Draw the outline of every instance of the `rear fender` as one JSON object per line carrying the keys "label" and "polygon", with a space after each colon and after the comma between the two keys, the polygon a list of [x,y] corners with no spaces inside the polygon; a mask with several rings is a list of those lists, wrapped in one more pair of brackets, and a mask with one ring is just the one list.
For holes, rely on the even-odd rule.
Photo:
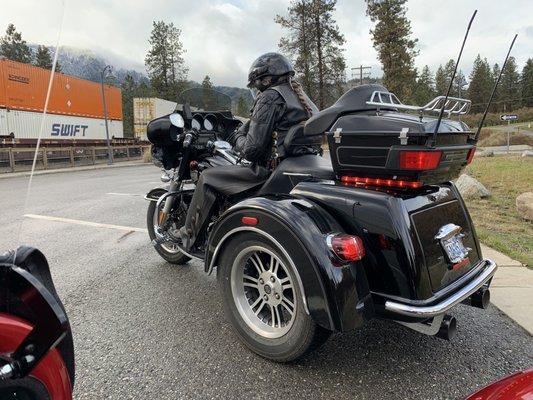
{"label": "rear fender", "polygon": [[[326,242],[326,236],[331,232],[344,232],[335,219],[318,205],[307,200],[286,196],[265,196],[245,200],[230,208],[217,222],[210,235],[205,266],[207,272],[211,272],[216,265],[224,248],[224,243],[233,236],[253,232],[263,235],[286,255],[292,261],[299,278],[300,289],[304,295],[304,301],[307,313],[321,326],[331,330],[344,331],[356,328],[373,315],[373,310],[366,277],[359,263],[350,263],[339,267],[328,248]],[[244,225],[241,220],[244,215],[258,218],[258,224],[254,226]]]}

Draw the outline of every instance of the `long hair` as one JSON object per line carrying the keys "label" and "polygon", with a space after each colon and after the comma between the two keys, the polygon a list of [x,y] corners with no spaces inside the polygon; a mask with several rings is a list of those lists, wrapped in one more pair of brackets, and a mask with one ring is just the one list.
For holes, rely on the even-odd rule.
{"label": "long hair", "polygon": [[292,79],[292,77],[288,77],[288,81],[291,88],[297,96],[299,101],[308,114],[308,117],[311,117],[314,113],[314,111],[312,107],[309,103],[306,96],[304,91],[300,83]]}

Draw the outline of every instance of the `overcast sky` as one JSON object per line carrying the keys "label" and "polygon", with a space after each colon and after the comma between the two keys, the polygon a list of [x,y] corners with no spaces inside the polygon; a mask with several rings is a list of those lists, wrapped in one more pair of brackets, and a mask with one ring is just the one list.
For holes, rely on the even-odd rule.
{"label": "overcast sky", "polygon": [[[128,66],[142,71],[153,19],[172,22],[182,30],[182,39],[187,51],[185,59],[190,71],[189,78],[199,81],[208,73],[216,85],[245,86],[247,70],[251,63],[260,53],[277,50],[277,45],[284,32],[274,21],[275,16],[286,12],[289,0],[64,0],[66,9],[61,40],[62,45],[74,46],[107,53],[125,61]],[[415,61],[418,68],[428,63],[434,73],[437,66],[456,56],[469,18],[474,9],[479,9],[460,67],[468,74],[475,56],[479,53],[491,63],[501,63],[513,33],[520,35],[513,51],[521,69],[526,59],[533,56],[533,0],[409,0],[407,14],[412,23],[413,36],[419,39],[419,55]],[[28,42],[53,45],[56,39],[63,0],[3,0],[0,16],[0,29],[4,30],[8,23],[13,22]],[[372,24],[366,15],[364,0],[338,0],[336,19],[347,40],[345,52],[348,68],[362,64],[373,66],[373,76],[380,75],[379,66],[369,33]]]}

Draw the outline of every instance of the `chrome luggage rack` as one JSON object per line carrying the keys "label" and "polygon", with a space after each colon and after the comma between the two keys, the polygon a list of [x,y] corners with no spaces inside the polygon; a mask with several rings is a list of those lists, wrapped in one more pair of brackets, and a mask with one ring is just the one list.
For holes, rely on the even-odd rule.
{"label": "chrome luggage rack", "polygon": [[454,115],[465,115],[470,111],[471,105],[471,101],[466,99],[452,97],[438,96],[423,106],[416,106],[404,104],[400,101],[394,93],[382,91],[374,91],[371,96],[370,101],[365,102],[368,105],[376,106],[378,111],[379,111],[381,107],[392,108],[402,110],[418,112],[422,114],[426,112],[431,112],[440,113],[442,108],[444,108],[444,112],[449,116]]}

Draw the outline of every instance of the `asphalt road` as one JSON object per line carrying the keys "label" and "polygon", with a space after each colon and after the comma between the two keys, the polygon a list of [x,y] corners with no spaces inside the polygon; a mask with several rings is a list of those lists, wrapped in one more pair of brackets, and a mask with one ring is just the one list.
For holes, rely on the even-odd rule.
{"label": "asphalt road", "polygon": [[159,171],[153,165],[36,176],[27,209],[23,212],[23,202],[28,178],[0,179],[0,249],[12,248],[22,243],[37,246],[47,255],[58,291],[64,302],[73,327],[77,360],[75,399],[280,398],[393,399],[450,399],[461,398],[483,385],[510,373],[533,365],[533,338],[492,306],[487,312],[460,305],[454,312],[459,324],[459,331],[451,342],[425,336],[393,323],[374,321],[358,331],[334,335],[320,350],[297,362],[287,365],[275,364],[252,354],[242,346],[225,320],[214,276],[206,277],[199,262],[183,266],[172,266],[164,262],[151,247],[147,233],[21,217],[24,213],[143,228],[147,204],[142,195],[159,182]]}

